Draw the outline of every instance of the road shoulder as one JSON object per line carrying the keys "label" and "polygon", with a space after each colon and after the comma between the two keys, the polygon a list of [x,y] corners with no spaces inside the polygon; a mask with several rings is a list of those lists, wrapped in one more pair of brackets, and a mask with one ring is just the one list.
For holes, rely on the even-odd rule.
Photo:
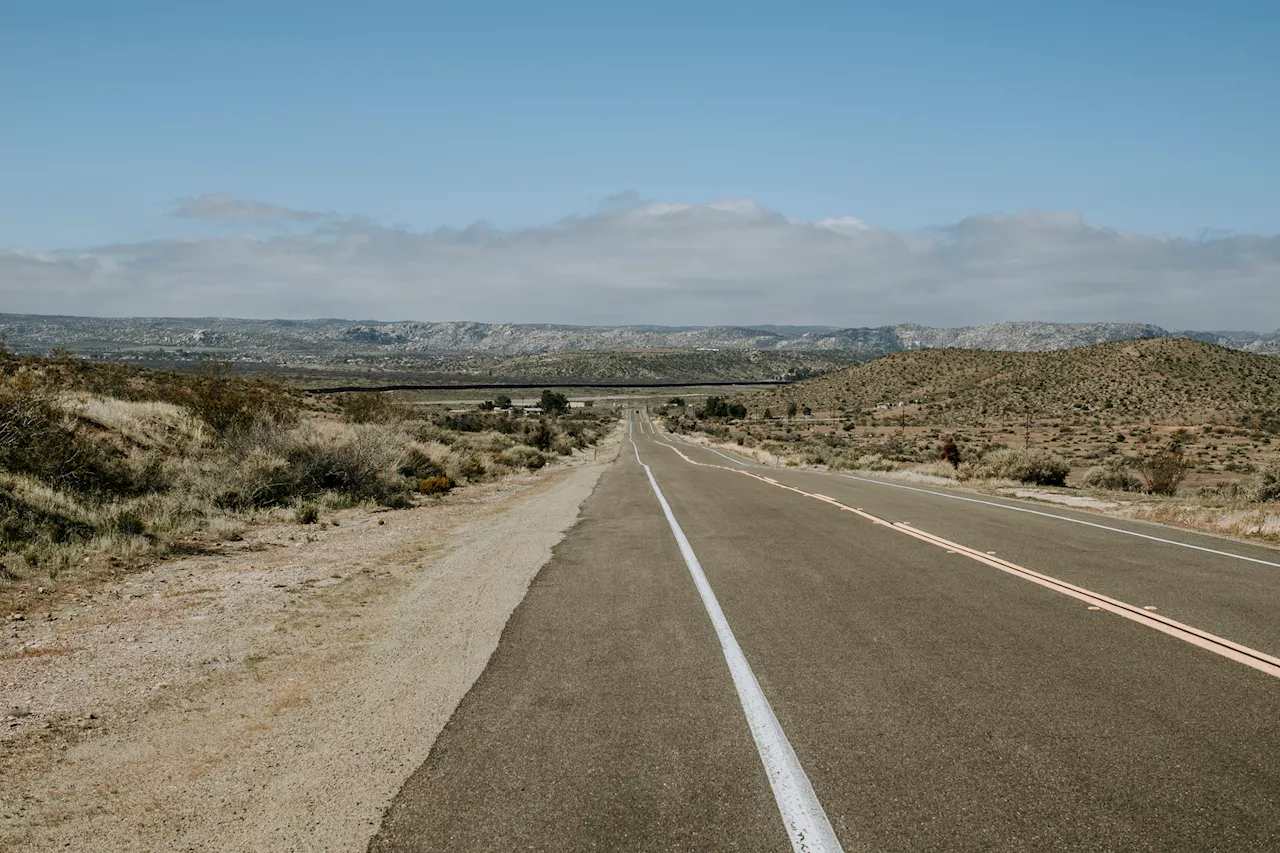
{"label": "road shoulder", "polygon": [[285,525],[255,531],[251,547],[232,557],[182,559],[34,618],[43,621],[0,660],[0,687],[11,718],[0,736],[0,847],[17,850],[362,851],[401,783],[423,761],[451,713],[487,664],[509,616],[569,528],[616,448],[616,439],[600,459],[488,486],[429,507],[389,515],[356,509],[340,516],[340,526],[308,537]]}

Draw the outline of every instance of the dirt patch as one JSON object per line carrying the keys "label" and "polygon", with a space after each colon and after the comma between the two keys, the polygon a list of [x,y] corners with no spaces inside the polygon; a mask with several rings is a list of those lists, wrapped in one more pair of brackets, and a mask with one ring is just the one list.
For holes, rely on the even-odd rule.
{"label": "dirt patch", "polygon": [[467,490],[425,507],[393,513],[354,509],[337,515],[338,527],[269,526],[249,532],[237,553],[172,561],[56,605],[5,617],[0,672],[0,849],[103,851],[362,851],[402,781],[422,762],[453,709],[485,666],[509,615],[570,525],[606,463],[616,457],[616,438],[594,463],[588,453],[570,465]]}
{"label": "dirt patch", "polygon": [[1102,510],[1112,510],[1120,507],[1119,503],[1088,496],[1078,495],[1069,495],[1046,490],[1030,489],[1013,489],[1007,491],[1012,495],[1021,498],[1060,504],[1072,507]]}

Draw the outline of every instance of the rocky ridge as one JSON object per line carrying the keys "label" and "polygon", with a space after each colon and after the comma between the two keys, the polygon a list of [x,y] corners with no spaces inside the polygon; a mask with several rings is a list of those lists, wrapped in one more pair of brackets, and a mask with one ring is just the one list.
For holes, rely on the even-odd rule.
{"label": "rocky ridge", "polygon": [[586,326],[461,322],[391,322],[330,319],[302,320],[254,320],[223,318],[101,318],[0,314],[0,332],[14,349],[40,352],[61,346],[76,353],[141,358],[156,352],[278,363],[303,361],[338,363],[349,357],[410,358],[420,355],[468,355],[512,356],[564,351],[598,351],[636,349],[829,351],[864,360],[907,350],[951,348],[1037,352],[1067,349],[1127,339],[1185,337],[1251,352],[1280,353],[1280,331],[1266,335],[1252,332],[1170,331],[1150,324],[1009,322],[962,328],[934,328],[913,324],[861,328],[762,326]]}

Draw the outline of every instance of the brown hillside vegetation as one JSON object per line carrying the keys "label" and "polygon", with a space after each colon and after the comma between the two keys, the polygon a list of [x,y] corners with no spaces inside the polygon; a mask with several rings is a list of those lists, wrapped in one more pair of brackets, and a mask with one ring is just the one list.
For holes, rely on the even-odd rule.
{"label": "brown hillside vegetation", "polygon": [[1026,417],[1084,423],[1221,424],[1280,431],[1280,359],[1233,350],[1188,339],[1148,339],[1105,344],[1057,352],[1026,353],[961,350],[919,350],[900,353],[777,390],[752,394],[744,399],[754,415],[768,408],[776,415],[786,411],[791,401],[816,413],[833,413],[857,419],[901,417],[896,403],[904,402],[907,422],[961,426],[1020,421]]}
{"label": "brown hillside vegetation", "polygon": [[0,348],[0,606],[14,604],[31,585],[118,574],[168,554],[197,552],[214,542],[232,540],[250,523],[291,517],[307,525],[323,523],[334,510],[362,504],[403,510],[460,486],[536,469],[590,445],[612,427],[613,414],[584,411],[558,416],[495,412],[439,413],[402,405],[389,395],[359,394],[315,401],[275,383],[239,381],[217,365],[197,373],[168,373],[118,365],[96,364],[71,357],[14,356]]}

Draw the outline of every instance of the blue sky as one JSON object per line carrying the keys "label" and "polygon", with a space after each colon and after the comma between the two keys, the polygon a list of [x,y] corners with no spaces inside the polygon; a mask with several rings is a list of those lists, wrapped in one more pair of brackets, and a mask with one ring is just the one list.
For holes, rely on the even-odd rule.
{"label": "blue sky", "polygon": [[[569,216],[591,218],[605,197],[631,190],[642,200],[700,205],[735,197],[800,222],[850,216],[895,234],[929,233],[978,215],[1077,210],[1089,224],[1151,236],[1276,235],[1280,230],[1280,3],[1236,2],[577,3],[88,2],[0,0],[0,246],[31,253],[244,234],[246,225],[224,217],[170,216],[178,199],[214,194],[370,223],[412,235],[484,221],[499,230],[543,229]],[[300,227],[295,220],[253,225],[254,236],[281,240]],[[31,307],[46,278],[18,281]]]}

